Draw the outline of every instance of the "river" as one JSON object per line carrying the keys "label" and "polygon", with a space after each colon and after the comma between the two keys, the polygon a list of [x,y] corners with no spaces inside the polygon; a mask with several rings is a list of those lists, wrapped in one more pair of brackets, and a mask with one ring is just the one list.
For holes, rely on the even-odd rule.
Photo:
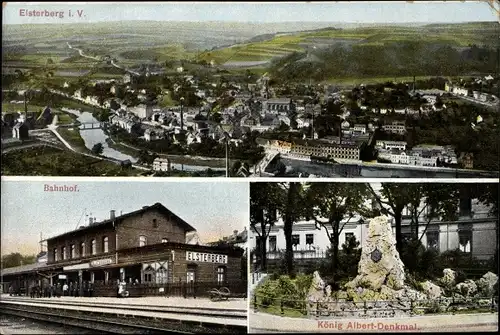
{"label": "river", "polygon": [[[84,141],[87,148],[90,149],[97,143],[102,143],[103,147],[103,156],[123,161],[124,160],[129,160],[133,163],[137,163],[137,159],[131,156],[124,154],[119,151],[109,147],[106,141],[108,137],[102,129],[89,129],[80,131],[80,135]],[[81,112],[77,110],[66,108],[60,109],[66,113],[70,113],[76,116],[78,121],[82,123],[100,123],[90,112]],[[196,165],[191,165],[172,163],[171,167],[177,170],[194,172],[199,171],[204,171],[209,168],[216,171],[222,171],[226,169],[222,168],[213,168],[208,166]]]}

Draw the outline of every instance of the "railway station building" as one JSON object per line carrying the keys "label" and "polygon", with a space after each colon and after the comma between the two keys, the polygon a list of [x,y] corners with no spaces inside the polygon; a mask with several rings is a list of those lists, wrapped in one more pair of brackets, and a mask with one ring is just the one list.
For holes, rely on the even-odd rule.
{"label": "railway station building", "polygon": [[84,282],[93,284],[95,296],[115,296],[118,281],[125,281],[132,296],[171,294],[173,295],[190,294],[196,289],[200,295],[210,288],[226,286],[232,291],[246,292],[246,279],[242,258],[245,251],[241,248],[227,245],[223,246],[209,246],[186,243],[186,236],[195,232],[195,228],[161,204],[157,203],[117,217],[112,209],[108,219],[98,222],[89,221],[88,225],[47,239],[47,263],[38,263],[2,270],[2,280],[3,292],[7,292],[11,285],[22,291],[35,284],[42,286],[65,282],[73,282],[81,288]]}

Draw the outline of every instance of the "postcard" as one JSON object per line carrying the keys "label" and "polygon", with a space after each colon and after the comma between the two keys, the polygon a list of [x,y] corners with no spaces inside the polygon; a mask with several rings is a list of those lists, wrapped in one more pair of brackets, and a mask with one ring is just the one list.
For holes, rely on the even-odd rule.
{"label": "postcard", "polygon": [[29,3],[4,2],[2,32],[2,175],[87,176],[295,177],[370,178],[498,178],[499,165],[498,128],[499,89],[498,58],[498,3],[484,1],[480,2],[308,3],[203,3],[199,2]]}
{"label": "postcard", "polygon": [[432,332],[498,331],[498,183],[372,183],[300,182],[277,183],[269,182],[252,182],[250,188],[250,224],[249,245],[251,268],[249,319],[249,333],[320,333]]}
{"label": "postcard", "polygon": [[185,182],[132,181],[111,182],[100,179],[73,179],[16,180],[10,178],[2,181],[2,249],[0,330],[4,333],[14,334],[21,331],[31,333],[50,332],[79,333],[102,332],[129,333],[171,332],[176,333],[247,333],[247,241],[249,183]]}

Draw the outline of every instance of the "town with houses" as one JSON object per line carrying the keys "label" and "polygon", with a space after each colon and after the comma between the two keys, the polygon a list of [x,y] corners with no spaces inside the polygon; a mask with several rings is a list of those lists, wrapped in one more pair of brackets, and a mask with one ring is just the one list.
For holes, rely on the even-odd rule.
{"label": "town with houses", "polygon": [[[236,81],[222,75],[201,77],[189,73],[181,66],[165,85],[156,85],[159,76],[147,66],[141,74],[129,70],[121,79],[93,80],[83,87],[67,80],[61,87],[48,89],[51,94],[75,101],[101,111],[95,121],[108,135],[120,132],[121,144],[150,152],[152,160],[142,164],[141,168],[155,172],[173,170],[169,154],[182,154],[210,158],[210,153],[217,151],[215,157],[226,160],[225,169],[229,177],[229,160],[247,164],[244,170],[238,172],[238,176],[272,176],[280,159],[318,164],[362,166],[367,164],[380,169],[406,167],[410,168],[475,169],[473,153],[460,151],[452,145],[441,145],[437,143],[423,143],[416,137],[408,144],[408,134],[415,131],[413,124],[446,110],[448,101],[459,101],[487,108],[498,108],[498,97],[473,88],[497,82],[493,75],[452,81],[440,78],[445,87],[419,89],[414,77],[413,82],[394,81],[376,85],[357,85],[348,89],[326,84],[304,85],[291,84],[271,85],[272,77],[266,73],[260,76],[253,75],[254,81]],[[25,105],[25,111],[8,110],[2,111],[2,142],[25,140],[42,135],[34,129],[66,126],[56,121],[50,105],[38,112],[29,111]],[[470,128],[480,131],[484,118],[476,112],[475,121],[470,124]],[[17,99],[9,102],[21,106],[26,100],[26,91],[18,91]],[[378,95],[387,100],[377,106],[369,100]],[[77,121],[71,124],[81,129],[87,126]],[[162,104],[166,96],[172,100],[168,107]],[[62,112],[72,114],[72,108],[61,107]],[[171,152],[172,145],[177,146],[177,152]],[[72,151],[71,143],[62,142]],[[161,147],[161,153],[154,150]]]}

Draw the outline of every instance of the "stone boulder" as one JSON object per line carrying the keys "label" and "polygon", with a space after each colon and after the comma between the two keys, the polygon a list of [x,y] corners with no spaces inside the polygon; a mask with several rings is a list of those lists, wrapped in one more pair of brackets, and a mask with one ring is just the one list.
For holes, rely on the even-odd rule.
{"label": "stone boulder", "polygon": [[309,314],[314,314],[318,313],[318,304],[324,301],[326,297],[325,290],[325,283],[322,279],[317,271],[314,271],[313,277],[311,285],[308,292],[307,299],[307,309]]}
{"label": "stone boulder", "polygon": [[465,297],[470,297],[474,295],[477,291],[477,287],[476,283],[472,280],[467,280],[463,282],[456,285],[456,289],[457,289],[459,293]]}
{"label": "stone boulder", "polygon": [[456,278],[457,276],[456,272],[451,269],[447,268],[443,270],[443,277],[439,279],[439,282],[446,287],[453,287],[456,283]]}
{"label": "stone boulder", "polygon": [[370,220],[368,234],[362,249],[360,261],[358,264],[358,276],[353,280],[345,285],[346,288],[354,288],[361,287],[378,291],[384,285],[396,290],[400,289],[404,286],[405,276],[403,263],[396,248],[396,242],[391,225],[387,217],[380,216]]}
{"label": "stone boulder", "polygon": [[421,284],[422,286],[422,291],[426,294],[429,299],[439,299],[443,294],[443,290],[437,285],[429,281],[426,281]]}
{"label": "stone boulder", "polygon": [[482,297],[492,297],[494,294],[494,288],[498,281],[498,276],[495,274],[491,272],[487,272],[485,275],[476,282],[478,291]]}

